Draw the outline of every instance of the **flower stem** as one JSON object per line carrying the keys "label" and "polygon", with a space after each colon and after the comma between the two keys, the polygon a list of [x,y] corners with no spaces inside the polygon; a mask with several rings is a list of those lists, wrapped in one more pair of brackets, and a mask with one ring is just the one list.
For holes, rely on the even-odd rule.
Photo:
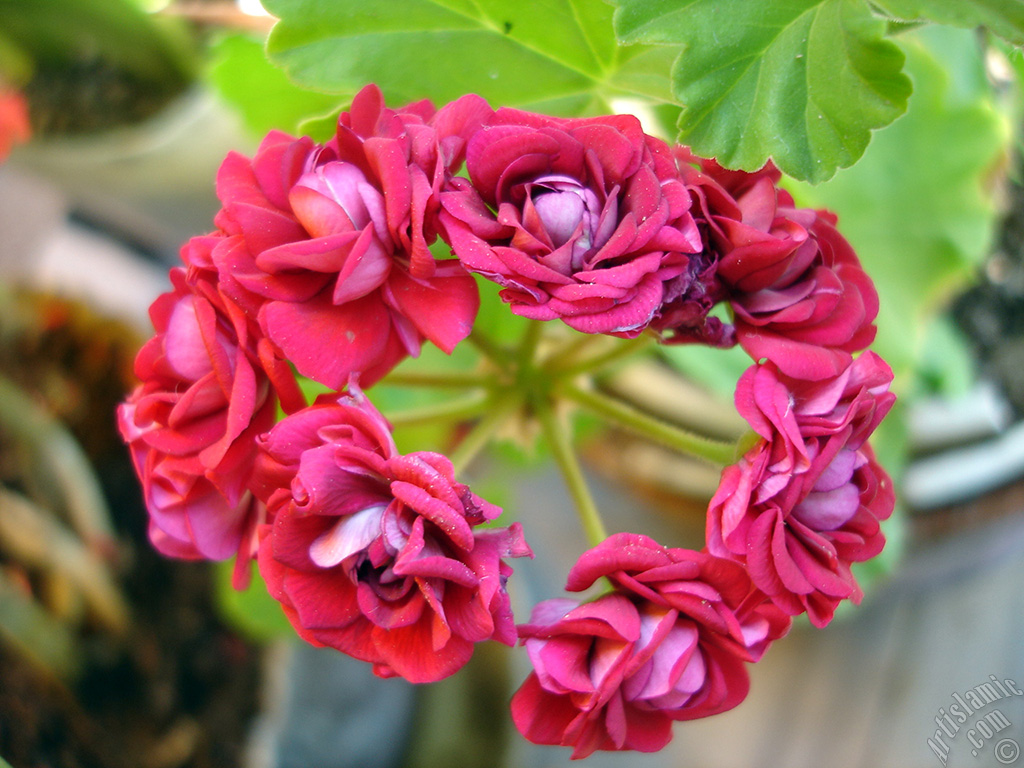
{"label": "flower stem", "polygon": [[639,353],[646,349],[657,340],[652,334],[647,334],[632,340],[624,340],[610,348],[595,355],[568,364],[563,367],[556,364],[551,367],[551,373],[559,377],[570,378],[583,373],[592,373],[605,368],[619,361]]}
{"label": "flower stem", "polygon": [[596,334],[574,333],[572,337],[558,348],[552,351],[548,358],[553,363],[549,366],[552,371],[560,371],[580,362],[584,355],[593,347],[604,350],[612,346],[616,347],[619,345],[608,343],[618,341],[605,336]]}
{"label": "flower stem", "polygon": [[487,410],[490,403],[485,393],[477,392],[465,397],[398,412],[387,417],[392,426],[396,428],[440,421],[455,421],[475,417],[483,413]]}
{"label": "flower stem", "polygon": [[484,357],[497,366],[501,368],[507,368],[510,362],[508,353],[487,336],[477,329],[474,328],[466,338],[465,340],[477,349]]}
{"label": "flower stem", "polygon": [[459,443],[449,457],[451,461],[456,475],[466,470],[481,451],[491,440],[497,431],[522,404],[522,398],[511,395],[492,399],[488,401],[489,409],[486,414],[469,432]]}
{"label": "flower stem", "polygon": [[486,387],[493,382],[493,376],[480,371],[422,371],[411,370],[390,373],[380,384],[404,387],[457,388]]}
{"label": "flower stem", "polygon": [[622,401],[592,390],[587,390],[571,384],[566,384],[559,389],[561,394],[608,421],[680,452],[700,458],[721,466],[733,463],[735,459],[736,445],[731,442],[714,440],[685,430],[653,417]]}
{"label": "flower stem", "polygon": [[535,367],[536,352],[544,331],[543,321],[530,321],[527,326],[520,340],[516,355],[516,362],[520,371],[531,370]]}
{"label": "flower stem", "polygon": [[559,423],[550,401],[546,399],[539,399],[535,407],[545,435],[574,502],[586,536],[591,546],[596,546],[606,539],[608,535],[584,476],[571,442],[571,427]]}

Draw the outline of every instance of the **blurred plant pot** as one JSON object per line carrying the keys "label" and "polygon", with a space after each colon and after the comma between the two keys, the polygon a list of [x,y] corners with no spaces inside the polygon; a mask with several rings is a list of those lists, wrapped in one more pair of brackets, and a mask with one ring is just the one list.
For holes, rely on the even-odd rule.
{"label": "blurred plant pot", "polygon": [[68,205],[84,218],[99,222],[144,248],[170,258],[176,255],[181,242],[192,234],[208,231],[219,204],[211,181],[225,155],[232,149],[250,150],[250,142],[235,116],[207,89],[196,84],[165,106],[159,113],[139,123],[112,128],[95,134],[59,136],[38,135],[12,155],[10,164],[13,169],[27,171],[51,181],[66,195]]}
{"label": "blurred plant pot", "polygon": [[239,765],[251,717],[257,709],[261,653],[222,621],[214,604],[213,573],[208,565],[172,561],[157,555],[146,539],[146,516],[127,453],[115,430],[113,408],[131,382],[131,362],[140,341],[136,330],[95,313],[88,305],[45,294],[7,291],[0,302],[0,660],[0,755],[10,765],[95,766],[106,768]]}

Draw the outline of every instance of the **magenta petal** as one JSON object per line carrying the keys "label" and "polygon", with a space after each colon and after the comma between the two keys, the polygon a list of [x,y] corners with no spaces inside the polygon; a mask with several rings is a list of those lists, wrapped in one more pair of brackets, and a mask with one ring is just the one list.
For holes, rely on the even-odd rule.
{"label": "magenta petal", "polygon": [[397,310],[414,324],[419,332],[445,352],[450,354],[458,343],[468,336],[473,326],[479,305],[479,295],[474,279],[467,274],[455,274],[448,276],[439,272],[434,278],[425,282],[417,281],[400,269],[394,269],[389,280],[390,295]]}
{"label": "magenta petal", "polygon": [[767,359],[776,364],[785,374],[794,378],[816,381],[836,376],[852,362],[852,355],[845,351],[800,342],[763,329],[750,329],[737,322],[737,339],[745,351],[755,360]]}
{"label": "magenta petal", "polygon": [[[545,687],[552,691],[586,693],[594,691],[590,670],[590,647],[592,642],[590,638],[578,636],[558,637],[543,641],[527,641],[526,646],[531,659]],[[619,654],[626,646],[620,641],[616,644]]]}
{"label": "magenta petal", "polygon": [[189,521],[192,537],[198,550],[209,559],[222,560],[237,554],[241,534],[253,513],[251,506],[255,503],[250,494],[244,494],[238,503],[233,505],[211,496],[212,507],[204,507],[198,503],[189,509]]}
{"label": "magenta petal", "polygon": [[327,296],[321,295],[303,304],[269,302],[264,309],[268,334],[294,364],[301,374],[336,389],[343,388],[351,373],[369,368],[381,358],[388,340],[390,324],[386,309],[377,296],[373,295],[336,307]]}
{"label": "magenta petal", "polygon": [[626,740],[624,746],[628,748],[639,752],[650,753],[657,752],[667,746],[672,737],[672,721],[660,712],[638,711],[631,708],[626,710]]}
{"label": "magenta petal", "polygon": [[567,697],[555,695],[545,690],[540,684],[536,674],[532,673],[512,697],[511,711],[514,724],[524,737],[536,744],[555,745],[562,744],[566,728],[577,715],[577,711]]}
{"label": "magenta petal", "polygon": [[[529,626],[537,629],[556,624],[574,609],[580,606],[580,601],[568,598],[555,598],[539,602],[533,607]],[[531,632],[527,629],[523,636],[528,636]],[[528,626],[523,625],[522,629]]]}
{"label": "magenta petal", "polygon": [[164,339],[165,354],[170,365],[182,379],[196,381],[212,371],[211,361],[195,306],[196,298],[187,296],[175,305],[170,317]]}
{"label": "magenta petal", "polygon": [[464,512],[433,496],[426,490],[415,485],[400,481],[393,481],[391,485],[391,491],[395,498],[406,504],[418,514],[431,521],[452,543],[466,551],[472,550],[474,543],[472,531],[465,517]]}
{"label": "magenta petal", "polygon": [[328,575],[305,573],[298,571],[291,571],[284,577],[284,590],[291,605],[295,607],[299,621],[304,628],[314,630],[321,628],[343,627],[357,620],[360,614],[356,604],[354,590],[351,584],[341,572],[335,571]]}
{"label": "magenta petal", "polygon": [[838,452],[833,459],[817,478],[814,485],[814,491],[819,492],[832,491],[850,482],[854,471],[858,466],[858,456],[856,451],[847,448]]}
{"label": "magenta petal", "polygon": [[652,274],[643,279],[635,288],[636,293],[630,301],[622,303],[614,308],[600,314],[570,315],[563,317],[565,323],[576,330],[587,333],[638,333],[649,324],[660,304],[663,294],[662,283]]}
{"label": "magenta petal", "polygon": [[[495,619],[489,606],[480,599],[480,593],[472,589],[459,589],[453,585],[446,585],[445,614],[452,633],[474,642],[492,638],[501,641],[496,632]],[[514,645],[514,631],[507,644]]]}
{"label": "magenta petal", "polygon": [[[432,540],[428,543],[424,538],[423,525],[415,525],[406,544],[395,559],[392,569],[396,575],[414,577],[428,583],[432,580],[453,582],[463,587],[477,587],[480,580],[467,565],[460,561],[443,555]],[[438,584],[436,588],[441,589],[442,585]]]}
{"label": "magenta petal", "polygon": [[637,534],[619,533],[611,536],[599,545],[581,556],[568,574],[566,587],[567,591],[583,591],[593,584],[599,577],[621,570],[643,570],[670,562],[663,547],[649,537]]}
{"label": "magenta petal", "polygon": [[[291,192],[290,201],[296,216],[313,236],[342,231],[362,229],[371,222],[383,221],[384,215],[383,195],[367,181],[365,174],[353,164],[342,162],[330,162],[302,176]],[[381,230],[381,237],[387,237],[386,230]]]}
{"label": "magenta petal", "polygon": [[382,286],[391,271],[392,259],[374,236],[371,228],[367,227],[360,234],[352,246],[338,274],[331,301],[337,306],[362,297]]}
{"label": "magenta petal", "polygon": [[844,598],[850,596],[854,588],[848,573],[841,573],[833,557],[829,558],[827,553],[825,557],[811,551],[814,541],[808,542],[807,548],[801,541],[793,541],[790,549],[792,561],[800,571],[804,580],[812,586],[808,589],[798,590],[790,588],[795,592],[806,594],[815,591],[831,597]]}
{"label": "magenta petal", "polygon": [[374,634],[385,661],[391,666],[396,673],[413,683],[424,683],[435,682],[453,674],[464,666],[472,655],[473,643],[454,635],[445,646],[439,649],[434,647],[431,635],[418,625],[387,630],[375,627]]}
{"label": "magenta petal", "polygon": [[[784,531],[779,535],[775,532],[782,529],[782,523],[778,520],[778,511],[770,510],[760,514],[752,524],[748,535],[751,542],[747,556],[747,561],[754,584],[768,595],[775,595],[786,591],[777,571],[774,554],[777,535],[785,536]],[[782,551],[784,557],[788,559],[783,541]]]}

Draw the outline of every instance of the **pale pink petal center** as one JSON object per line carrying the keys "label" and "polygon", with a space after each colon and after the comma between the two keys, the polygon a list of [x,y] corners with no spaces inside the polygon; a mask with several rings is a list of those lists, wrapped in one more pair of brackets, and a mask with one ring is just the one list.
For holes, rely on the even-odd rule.
{"label": "pale pink petal center", "polygon": [[311,543],[309,551],[310,558],[318,567],[329,568],[335,566],[351,555],[366,549],[381,533],[381,519],[386,505],[381,504],[372,506],[354,514],[342,516],[336,523],[321,534]]}

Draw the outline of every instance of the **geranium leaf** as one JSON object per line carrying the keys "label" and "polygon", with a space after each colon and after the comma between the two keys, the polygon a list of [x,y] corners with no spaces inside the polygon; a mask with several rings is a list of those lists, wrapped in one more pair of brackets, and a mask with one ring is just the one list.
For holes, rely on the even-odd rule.
{"label": "geranium leaf", "polygon": [[[881,298],[877,339],[873,347],[896,369],[906,389],[922,374],[938,377],[936,361],[924,360],[926,331],[949,298],[967,287],[992,241],[997,211],[992,179],[1008,155],[1012,135],[1006,115],[1001,113],[992,87],[986,77],[983,52],[972,32],[931,25],[900,38],[907,54],[907,68],[916,85],[906,117],[877,135],[861,161],[821,186],[794,186],[794,193],[802,204],[829,208],[839,215],[838,229],[850,240],[876,285]],[[960,358],[946,356],[952,365]]]}
{"label": "geranium leaf", "polygon": [[[838,229],[852,244],[881,296],[877,338],[872,347],[895,368],[902,393],[921,391],[927,378],[932,388],[944,391],[963,386],[963,356],[948,336],[936,340],[927,338],[947,300],[971,283],[982,258],[989,253],[998,214],[995,179],[1010,151],[1013,133],[985,71],[984,54],[971,32],[933,25],[907,34],[900,39],[907,52],[907,70],[916,83],[906,116],[875,137],[860,161],[821,185],[785,182],[799,205],[832,210],[838,215]],[[690,346],[660,348],[668,362],[702,383],[724,394],[732,393],[738,377],[750,361],[739,348],[724,351]]]}
{"label": "geranium leaf", "polygon": [[257,642],[267,642],[286,637],[294,637],[294,632],[279,603],[269,593],[257,569],[252,565],[248,566],[251,570],[253,583],[245,590],[236,590],[232,584],[235,566],[233,562],[219,562],[214,565],[215,579],[215,596],[220,615],[251,640]]}
{"label": "geranium leaf", "polygon": [[369,4],[362,0],[265,0],[265,7],[280,20],[268,38],[268,56],[302,86],[349,95],[371,81],[381,86],[389,102],[402,103],[427,97],[440,103],[470,92],[478,93],[496,105],[518,106],[563,114],[610,112],[610,101],[618,95],[641,95],[671,101],[665,55],[647,48],[625,49],[617,45],[611,22],[613,9],[602,0],[549,0],[532,4],[513,0],[397,0]]}
{"label": "geranium leaf", "polygon": [[1024,45],[1024,2],[1020,0],[874,0],[875,4],[884,12],[900,20],[907,21],[926,20],[959,27],[974,28],[983,26],[1015,45]]}
{"label": "geranium leaf", "polygon": [[786,174],[815,182],[830,178],[838,168],[850,166],[863,154],[873,129],[889,124],[904,112],[912,84],[902,72],[904,57],[897,46],[883,38],[887,23],[873,14],[864,0],[782,0],[757,4],[756,12],[747,0],[616,0],[615,26],[621,42],[683,45],[672,72],[673,93],[684,106],[679,125],[681,139],[701,154],[717,157],[725,166],[754,170],[771,157]]}
{"label": "geranium leaf", "polygon": [[328,137],[337,120],[337,113],[346,101],[337,96],[303,89],[290,82],[285,74],[266,60],[263,41],[239,33],[221,38],[212,45],[212,62],[209,75],[211,81],[223,98],[238,110],[248,128],[260,136],[274,128],[294,133],[301,122],[312,114],[332,112],[329,128],[325,133]]}

